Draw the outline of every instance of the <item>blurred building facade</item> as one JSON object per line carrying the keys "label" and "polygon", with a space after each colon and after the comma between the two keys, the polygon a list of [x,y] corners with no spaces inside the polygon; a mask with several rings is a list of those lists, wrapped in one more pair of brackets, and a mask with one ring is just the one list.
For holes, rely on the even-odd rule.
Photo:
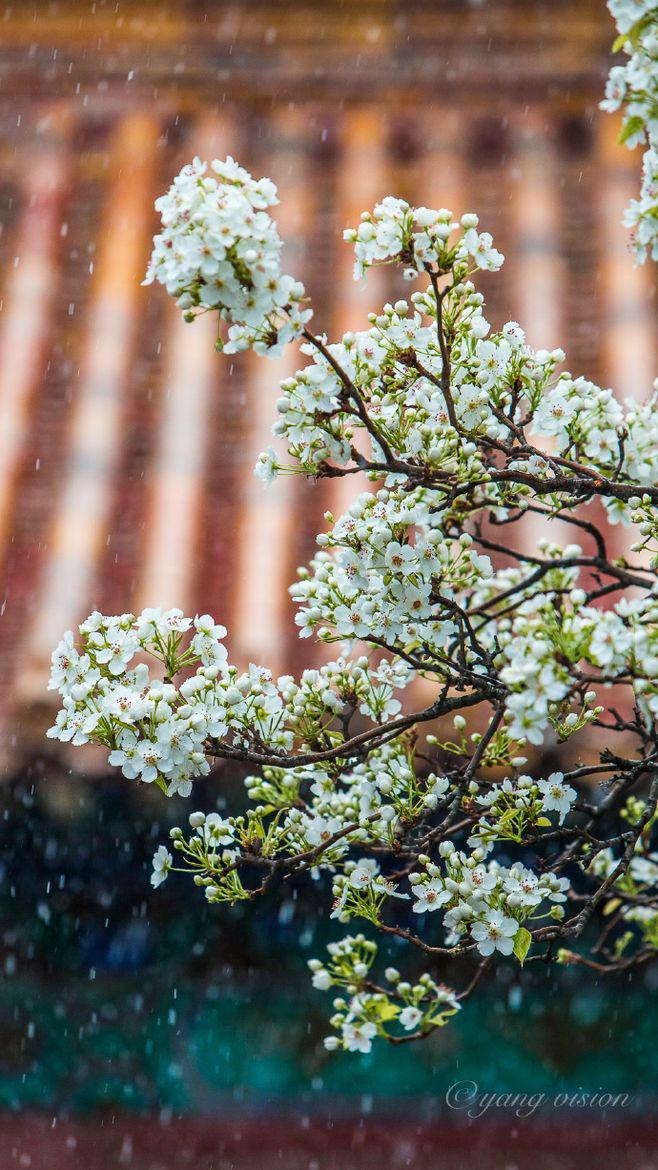
{"label": "blurred building facade", "polygon": [[389,191],[423,204],[476,211],[508,259],[501,273],[482,280],[492,323],[518,318],[535,346],[564,346],[569,369],[641,398],[658,370],[654,272],[633,267],[620,217],[638,182],[638,158],[616,145],[616,122],[597,111],[614,31],[603,1],[327,0],[321,3],[96,0],[82,4],[61,0],[7,8],[3,21],[0,208],[0,658],[5,757],[33,748],[47,722],[45,689],[50,651],[62,633],[96,607],[112,613],[157,604],[213,613],[229,627],[233,659],[289,668],[303,664],[310,648],[298,642],[286,591],[298,565],[310,557],[325,508],[340,509],[345,488],[283,479],[267,491],[251,476],[255,455],[267,442],[278,382],[296,360],[228,359],[214,353],[212,321],[185,325],[162,291],[140,287],[156,222],[153,201],[189,157],[233,154],[254,173],[271,175],[280,187],[279,228],[286,243],[286,269],[305,281],[315,303],[316,327],[334,335],[366,324],[365,312],[397,292],[388,275],[374,273],[365,292],[351,281],[352,256],[341,230]]}

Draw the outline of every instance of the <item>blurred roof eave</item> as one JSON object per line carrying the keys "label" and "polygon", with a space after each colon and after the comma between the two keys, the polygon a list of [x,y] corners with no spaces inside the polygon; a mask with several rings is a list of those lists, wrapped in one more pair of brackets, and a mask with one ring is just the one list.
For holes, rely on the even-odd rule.
{"label": "blurred roof eave", "polygon": [[517,0],[496,0],[495,6],[461,0],[303,0],[292,4],[277,0],[213,3],[184,0],[122,0],[120,5],[99,0],[84,11],[79,3],[66,0],[48,5],[23,4],[7,11],[2,26],[3,49],[2,76],[11,76],[13,98],[35,96],[68,97],[101,79],[144,94],[147,89],[160,104],[168,91],[179,99],[200,86],[216,88],[218,101],[227,85],[232,95],[296,99],[339,89],[341,100],[376,96],[416,101],[425,94],[433,101],[442,96],[495,103],[500,92],[501,61],[505,68],[505,100],[513,89],[526,99],[549,86],[560,91],[565,100],[578,101],[601,73],[602,51],[610,45],[614,31],[602,0],[552,0],[530,4]]}

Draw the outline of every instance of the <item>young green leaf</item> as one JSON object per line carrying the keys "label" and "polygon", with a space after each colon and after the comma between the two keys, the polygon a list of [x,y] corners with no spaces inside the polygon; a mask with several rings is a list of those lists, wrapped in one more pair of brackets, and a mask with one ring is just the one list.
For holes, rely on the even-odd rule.
{"label": "young green leaf", "polygon": [[523,965],[531,944],[532,937],[529,931],[525,927],[520,927],[514,938],[514,953],[521,965]]}

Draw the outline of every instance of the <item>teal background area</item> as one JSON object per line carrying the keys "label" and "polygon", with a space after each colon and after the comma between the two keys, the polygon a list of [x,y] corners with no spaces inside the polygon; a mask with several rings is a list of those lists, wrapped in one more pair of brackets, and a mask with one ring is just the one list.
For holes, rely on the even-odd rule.
{"label": "teal background area", "polygon": [[[400,1107],[431,1119],[450,1114],[445,1093],[455,1081],[470,1080],[488,1093],[628,1093],[632,1110],[652,1108],[658,1077],[656,976],[652,968],[604,979],[580,969],[501,963],[444,1030],[424,1042],[394,1047],[378,1043],[370,1055],[328,1054],[323,1047],[332,995],[313,990],[305,963],[343,929],[328,919],[329,891],[313,884],[235,909],[207,906],[201,893],[181,875],[173,875],[158,892],[149,888],[150,856],[172,823],[181,822],[189,808],[120,781],[66,776],[47,769],[39,776],[18,778],[3,796],[0,843],[4,869],[0,890],[4,975],[0,984],[0,1110],[50,1110],[82,1115],[119,1111],[200,1115],[292,1105],[323,1111],[328,1105],[368,1112]],[[408,949],[400,946],[381,955],[413,975],[422,969]],[[460,986],[470,977],[454,965],[437,973]],[[239,777],[224,792],[232,802],[239,798]]]}
{"label": "teal background area", "polygon": [[153,969],[141,977],[130,975],[86,981],[79,977],[60,985],[25,979],[6,981],[0,1000],[1,1044],[0,1109],[62,1109],[81,1114],[113,1109],[151,1112],[167,1108],[177,1113],[221,1113],[223,1109],[298,1102],[324,1109],[329,1099],[367,1109],[412,1098],[425,1117],[447,1113],[446,1093],[451,1083],[473,1080],[483,1092],[557,1095],[602,1092],[630,1095],[632,1109],[646,1108],[658,1075],[655,1009],[647,1011],[646,994],[638,989],[624,995],[615,1009],[606,995],[562,992],[559,1008],[536,990],[526,993],[518,1010],[511,1012],[492,991],[471,1000],[457,1023],[427,1043],[395,1049],[380,1045],[367,1056],[346,1054],[330,1057],[317,1047],[322,1024],[293,973],[282,987],[256,978],[239,987],[229,981],[190,981],[176,991],[176,973]]}

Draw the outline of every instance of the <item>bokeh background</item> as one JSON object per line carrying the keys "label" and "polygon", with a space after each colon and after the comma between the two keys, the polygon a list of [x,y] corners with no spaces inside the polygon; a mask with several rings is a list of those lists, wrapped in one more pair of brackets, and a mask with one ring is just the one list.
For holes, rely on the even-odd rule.
{"label": "bokeh background", "polygon": [[[0,723],[1,809],[0,1166],[211,1170],[462,1166],[468,1156],[487,1167],[657,1166],[653,1125],[657,1075],[655,975],[603,984],[573,974],[501,972],[438,1041],[361,1058],[329,1058],[321,1048],[327,998],[308,990],[305,961],[332,936],[313,892],[301,886],[247,913],[208,909],[184,882],[149,891],[150,855],[186,808],[109,775],[93,749],[68,753],[43,738],[54,711],[45,688],[51,647],[94,607],[113,613],[158,604],[214,613],[229,628],[232,658],[289,670],[306,666],[314,649],[297,638],[285,586],[311,554],[325,508],[342,508],[342,481],[317,487],[284,478],[267,491],[251,476],[255,455],[268,442],[278,381],[296,361],[218,357],[209,320],[187,326],[161,290],[140,287],[156,222],[152,203],[187,159],[233,154],[254,173],[271,175],[279,185],[287,270],[303,279],[314,300],[317,326],[332,335],[366,324],[366,312],[398,291],[389,270],[371,274],[366,294],[351,278],[352,256],[341,231],[389,191],[421,204],[476,211],[508,259],[501,273],[482,278],[493,325],[517,318],[535,346],[564,346],[570,370],[640,398],[658,370],[655,267],[634,268],[620,216],[638,184],[639,159],[616,144],[618,124],[598,111],[615,30],[602,0],[157,0],[26,0],[4,9],[0,27]],[[473,1122],[445,1106],[446,1087],[466,1077],[490,1092],[624,1091],[633,1101],[623,1110],[546,1109],[523,1121],[500,1108]],[[196,790],[202,808],[241,800],[240,774],[226,769]]]}

